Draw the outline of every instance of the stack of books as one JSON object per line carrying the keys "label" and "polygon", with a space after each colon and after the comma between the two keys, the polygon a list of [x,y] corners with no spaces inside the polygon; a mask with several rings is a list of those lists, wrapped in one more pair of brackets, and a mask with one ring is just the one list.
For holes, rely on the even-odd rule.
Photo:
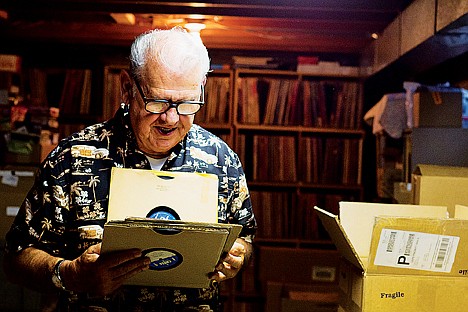
{"label": "stack of books", "polygon": [[233,64],[233,68],[253,68],[270,69],[274,69],[278,68],[280,63],[275,58],[271,57],[258,57],[238,56],[233,56],[232,58]]}

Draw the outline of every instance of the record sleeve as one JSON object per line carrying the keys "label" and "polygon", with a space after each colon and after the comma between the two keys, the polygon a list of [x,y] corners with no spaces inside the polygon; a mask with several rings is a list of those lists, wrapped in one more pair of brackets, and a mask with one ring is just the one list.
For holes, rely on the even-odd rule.
{"label": "record sleeve", "polygon": [[112,168],[109,197],[108,220],[124,220],[130,217],[154,218],[161,219],[216,223],[218,219],[218,177],[213,174],[163,171],[121,168]]}
{"label": "record sleeve", "polygon": [[131,248],[140,248],[144,256],[148,256],[152,261],[149,269],[138,274],[127,280],[125,284],[132,285],[177,287],[200,288],[209,287],[210,281],[207,274],[214,271],[216,265],[222,256],[229,251],[242,229],[242,225],[228,224],[163,220],[143,218],[129,218],[121,221],[110,221],[105,224],[102,245],[102,253]]}

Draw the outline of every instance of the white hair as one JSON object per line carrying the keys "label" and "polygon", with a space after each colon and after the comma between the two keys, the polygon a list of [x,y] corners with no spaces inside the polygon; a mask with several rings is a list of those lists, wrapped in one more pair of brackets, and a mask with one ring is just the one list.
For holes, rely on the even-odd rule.
{"label": "white hair", "polygon": [[130,55],[131,73],[135,79],[141,80],[144,76],[148,66],[156,66],[155,70],[159,71],[158,75],[163,75],[169,78],[173,77],[175,78],[189,74],[200,76],[193,79],[199,79],[198,83],[202,84],[209,70],[210,62],[207,50],[201,41],[180,27],[175,27],[168,30],[161,30],[157,29],[146,32],[138,36],[132,44]]}

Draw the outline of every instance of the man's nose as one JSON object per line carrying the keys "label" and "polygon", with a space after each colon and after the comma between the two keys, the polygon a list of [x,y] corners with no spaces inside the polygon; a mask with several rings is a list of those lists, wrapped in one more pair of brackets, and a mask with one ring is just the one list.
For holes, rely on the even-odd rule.
{"label": "man's nose", "polygon": [[162,119],[170,123],[175,122],[179,120],[179,116],[175,107],[172,107],[164,113],[161,114]]}

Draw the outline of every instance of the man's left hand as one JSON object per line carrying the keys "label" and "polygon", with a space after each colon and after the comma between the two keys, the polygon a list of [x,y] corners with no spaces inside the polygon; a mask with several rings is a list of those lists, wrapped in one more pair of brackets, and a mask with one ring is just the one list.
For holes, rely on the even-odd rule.
{"label": "man's left hand", "polygon": [[210,278],[219,282],[231,278],[235,277],[242,267],[246,261],[246,260],[250,255],[251,249],[251,245],[242,239],[238,238],[227,255],[222,259],[218,263],[215,269],[215,271],[210,274]]}

